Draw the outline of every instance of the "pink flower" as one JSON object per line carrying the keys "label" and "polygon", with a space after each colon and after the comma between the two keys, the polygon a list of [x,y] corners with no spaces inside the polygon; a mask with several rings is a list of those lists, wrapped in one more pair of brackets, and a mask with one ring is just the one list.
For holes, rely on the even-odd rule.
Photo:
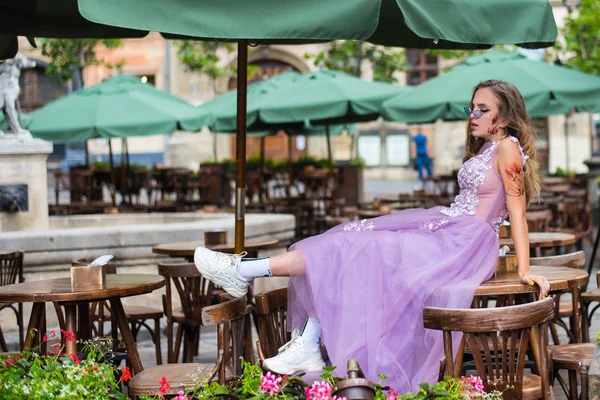
{"label": "pink flower", "polygon": [[180,390],[175,398],[175,400],[190,400],[189,397],[190,396],[185,395],[184,391],[182,390]]}
{"label": "pink flower", "polygon": [[159,390],[160,392],[164,394],[171,386],[167,381],[165,376],[163,376],[159,382],[159,383],[161,386]]}
{"label": "pink flower", "polygon": [[[331,400],[336,397],[331,397],[330,393],[331,389],[331,385],[326,381],[322,381],[320,382],[314,382],[312,386],[305,389],[306,396],[306,400]],[[336,400],[340,400],[343,398],[336,398]]]}
{"label": "pink flower", "polygon": [[65,342],[76,342],[76,340],[74,332],[70,331],[66,331],[62,329],[61,328],[61,333],[63,334],[65,338]]}
{"label": "pink flower", "polygon": [[8,361],[9,364],[13,365],[15,362],[13,358],[9,358]]}
{"label": "pink flower", "polygon": [[398,400],[399,393],[392,388],[390,388],[387,393],[386,400]]}
{"label": "pink flower", "polygon": [[275,393],[279,392],[280,388],[280,384],[283,378],[270,372],[268,372],[264,375],[262,375],[260,379],[261,381],[259,388],[260,391],[269,394],[269,396],[274,396]]}
{"label": "pink flower", "polygon": [[465,384],[469,385],[473,388],[472,389],[479,393],[483,393],[484,391],[484,384],[481,378],[482,377],[470,375],[471,376],[467,378],[463,378]]}

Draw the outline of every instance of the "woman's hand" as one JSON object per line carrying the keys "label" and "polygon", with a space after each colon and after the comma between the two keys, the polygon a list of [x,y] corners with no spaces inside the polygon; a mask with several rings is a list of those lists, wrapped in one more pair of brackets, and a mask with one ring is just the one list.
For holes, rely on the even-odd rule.
{"label": "woman's hand", "polygon": [[536,275],[528,273],[521,277],[520,281],[525,284],[532,285],[537,285],[540,289],[540,295],[539,299],[541,300],[547,296],[550,288],[550,284],[546,278],[540,275]]}

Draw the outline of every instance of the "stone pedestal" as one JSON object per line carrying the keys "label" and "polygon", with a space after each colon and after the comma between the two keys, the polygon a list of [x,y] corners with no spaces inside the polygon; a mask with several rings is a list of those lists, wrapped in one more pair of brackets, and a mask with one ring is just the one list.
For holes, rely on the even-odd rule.
{"label": "stone pedestal", "polygon": [[596,208],[600,205],[597,193],[598,191],[598,187],[597,180],[600,175],[600,156],[595,155],[590,159],[583,161],[589,169],[588,176],[588,199],[590,204],[592,208]]}
{"label": "stone pedestal", "polygon": [[[47,159],[53,148],[52,143],[22,135],[7,135],[0,136],[0,192],[4,188],[3,197],[0,206],[6,207],[6,203],[9,198],[23,196],[16,205],[8,212],[0,211],[0,232],[13,231],[49,229],[47,175]],[[27,193],[26,200],[24,194]]]}

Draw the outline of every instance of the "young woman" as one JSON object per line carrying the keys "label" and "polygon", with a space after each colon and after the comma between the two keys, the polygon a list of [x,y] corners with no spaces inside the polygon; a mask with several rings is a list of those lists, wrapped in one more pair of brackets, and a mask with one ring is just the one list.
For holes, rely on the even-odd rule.
{"label": "young woman", "polygon": [[527,201],[538,195],[540,187],[534,142],[534,129],[521,95],[513,85],[502,81],[488,80],[480,83],[474,90],[470,106],[464,110],[469,115],[465,156],[458,175],[460,191],[451,206],[407,210],[373,219],[349,222],[333,228],[325,233],[294,244],[287,253],[266,259],[244,260],[240,256],[213,252],[204,248],[196,249],[195,262],[200,272],[234,296],[243,296],[251,278],[267,276],[291,276],[289,287],[288,322],[291,329],[302,329],[294,332],[292,341],[285,345],[277,356],[264,361],[263,367],[283,375],[319,369],[324,365],[319,344],[324,344],[332,364],[342,368],[350,357],[358,360],[367,377],[377,380],[377,374],[389,375],[386,382],[401,393],[418,388],[419,381],[435,382],[443,352],[442,332],[424,330],[421,311],[427,306],[469,309],[477,287],[492,276],[499,254],[498,228],[509,217],[522,283],[539,286],[540,298],[547,296],[549,288],[547,279],[530,273],[528,232],[525,215]]}

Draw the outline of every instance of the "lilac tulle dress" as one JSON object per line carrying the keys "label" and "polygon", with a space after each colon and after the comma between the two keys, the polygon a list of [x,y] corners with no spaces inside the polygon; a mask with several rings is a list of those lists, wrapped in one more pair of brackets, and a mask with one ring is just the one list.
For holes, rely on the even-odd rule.
{"label": "lilac tulle dress", "polygon": [[[435,207],[428,209],[411,209],[376,218],[351,222],[337,226],[320,235],[308,238],[293,245],[290,250],[299,250],[304,258],[304,271],[291,271],[288,306],[288,325],[289,329],[302,328],[307,317],[317,318],[321,324],[321,337],[332,365],[337,365],[337,375],[344,374],[348,358],[357,359],[368,378],[378,381],[377,373],[389,376],[385,383],[401,393],[417,390],[419,382],[436,382],[443,353],[443,340],[441,332],[424,329],[422,313],[424,307],[470,308],[477,287],[492,276],[497,261],[499,248],[498,229],[508,214],[503,183],[493,164],[499,142],[486,142],[479,153],[461,166],[458,176],[460,193],[450,207]],[[521,153],[523,166],[526,159],[516,138],[509,136]]]}

